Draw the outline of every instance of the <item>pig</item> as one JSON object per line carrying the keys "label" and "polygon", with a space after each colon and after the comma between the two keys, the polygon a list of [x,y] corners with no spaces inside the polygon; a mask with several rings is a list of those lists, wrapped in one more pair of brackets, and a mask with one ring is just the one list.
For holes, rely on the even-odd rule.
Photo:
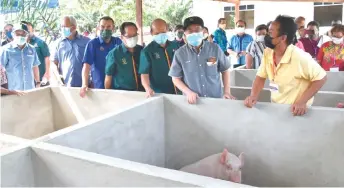
{"label": "pig", "polygon": [[244,162],[243,157],[243,153],[240,154],[239,157],[233,154],[228,152],[225,148],[222,153],[215,154],[205,158],[197,162],[190,165],[188,165],[180,169],[180,171],[182,171],[196,174],[215,178],[229,181],[237,183],[241,183],[241,169],[243,166]]}
{"label": "pig", "polygon": [[344,103],[338,103],[337,106],[339,108],[344,108]]}

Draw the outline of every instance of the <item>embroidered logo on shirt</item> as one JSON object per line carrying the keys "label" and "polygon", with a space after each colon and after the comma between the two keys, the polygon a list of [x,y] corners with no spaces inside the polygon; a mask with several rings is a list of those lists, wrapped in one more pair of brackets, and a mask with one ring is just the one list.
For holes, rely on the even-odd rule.
{"label": "embroidered logo on shirt", "polygon": [[160,59],[160,56],[157,52],[154,54],[156,59]]}
{"label": "embroidered logo on shirt", "polygon": [[28,55],[33,55],[33,52],[30,50],[28,50]]}
{"label": "embroidered logo on shirt", "polygon": [[122,58],[122,63],[123,65],[127,64],[127,62],[125,58]]}
{"label": "embroidered logo on shirt", "polygon": [[104,51],[104,49],[101,45],[100,50],[100,51]]}

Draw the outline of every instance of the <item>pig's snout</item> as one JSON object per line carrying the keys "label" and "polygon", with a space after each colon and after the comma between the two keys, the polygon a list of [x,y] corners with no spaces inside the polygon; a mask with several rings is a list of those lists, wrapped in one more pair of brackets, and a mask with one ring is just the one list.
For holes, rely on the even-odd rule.
{"label": "pig's snout", "polygon": [[229,180],[235,183],[241,183],[241,172],[235,172],[230,176]]}

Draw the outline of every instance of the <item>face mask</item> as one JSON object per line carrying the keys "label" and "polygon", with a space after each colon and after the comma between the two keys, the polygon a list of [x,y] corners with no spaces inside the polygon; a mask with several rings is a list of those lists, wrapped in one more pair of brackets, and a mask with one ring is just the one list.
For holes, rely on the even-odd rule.
{"label": "face mask", "polygon": [[182,39],[182,38],[184,34],[184,32],[182,31],[178,31],[176,34],[176,35],[178,39]]}
{"label": "face mask", "polygon": [[203,38],[206,39],[208,39],[209,35],[210,34],[206,33],[204,35],[203,33]]}
{"label": "face mask", "polygon": [[167,33],[161,33],[157,35],[155,35],[153,36],[153,40],[160,45],[161,45],[165,44],[168,39],[168,37]]}
{"label": "face mask", "polygon": [[198,32],[200,33],[194,33],[186,35],[186,37],[187,43],[195,47],[200,45],[202,43],[203,37],[203,32]]}
{"label": "face mask", "polygon": [[245,32],[245,28],[243,27],[237,27],[236,30],[237,35],[238,34],[243,33]]}
{"label": "face mask", "polygon": [[100,35],[103,40],[107,40],[111,38],[113,33],[112,34],[112,30],[101,30],[100,33]]}
{"label": "face mask", "polygon": [[343,37],[341,38],[332,37],[332,40],[334,44],[338,44],[337,45],[342,43],[343,41]]}
{"label": "face mask", "polygon": [[19,36],[15,36],[17,37],[14,37],[14,43],[20,46],[22,46],[26,44],[26,37]]}
{"label": "face mask", "polygon": [[265,40],[265,35],[259,35],[261,36],[257,36],[257,41],[262,42],[266,41]]}
{"label": "face mask", "polygon": [[298,30],[296,33],[297,40],[298,39],[302,38],[301,37],[300,33],[299,32]]}
{"label": "face mask", "polygon": [[277,46],[272,43],[273,38],[271,36],[267,35],[264,37],[264,42],[266,46],[267,47],[271,49],[273,49]]}
{"label": "face mask", "polygon": [[134,36],[136,37],[126,38],[125,40],[126,46],[129,48],[134,48],[137,44],[138,40],[138,36]]}
{"label": "face mask", "polygon": [[8,39],[12,39],[13,38],[12,35],[12,31],[8,31],[6,32],[6,36]]}
{"label": "face mask", "polygon": [[71,34],[71,29],[67,27],[63,27],[62,29],[62,33],[63,37],[68,38]]}

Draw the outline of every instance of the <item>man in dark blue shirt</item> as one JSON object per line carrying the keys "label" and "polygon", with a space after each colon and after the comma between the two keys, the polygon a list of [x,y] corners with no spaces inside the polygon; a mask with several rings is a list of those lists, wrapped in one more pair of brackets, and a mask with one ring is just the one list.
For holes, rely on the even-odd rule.
{"label": "man in dark blue shirt", "polygon": [[85,97],[87,91],[89,86],[89,76],[91,70],[91,75],[93,87],[99,89],[104,89],[105,72],[106,62],[106,57],[111,50],[122,43],[119,37],[113,37],[112,35],[114,31],[114,21],[111,17],[105,16],[100,19],[98,25],[100,32],[100,36],[91,40],[87,45],[84,55],[83,61],[82,82],[82,86],[80,92],[80,97]]}

